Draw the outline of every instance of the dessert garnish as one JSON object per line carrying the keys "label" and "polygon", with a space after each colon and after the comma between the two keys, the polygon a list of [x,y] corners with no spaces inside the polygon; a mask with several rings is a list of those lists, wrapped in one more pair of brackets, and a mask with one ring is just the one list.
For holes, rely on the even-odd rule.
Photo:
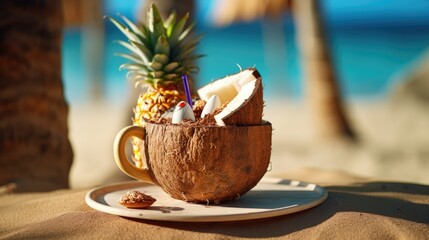
{"label": "dessert garnish", "polygon": [[156,200],[156,199],[139,191],[133,190],[129,191],[120,198],[119,203],[124,206],[128,208],[136,208],[134,209],[143,208],[147,208],[153,204]]}
{"label": "dessert garnish", "polygon": [[177,124],[187,119],[193,121],[195,121],[195,116],[193,111],[190,105],[187,103],[183,101],[180,101],[175,108],[174,113],[173,111],[172,123]]}
{"label": "dessert garnish", "polygon": [[201,118],[204,118],[207,114],[211,114],[212,113],[217,109],[221,107],[221,103],[219,97],[216,95],[212,95],[208,100],[203,109],[201,113]]}

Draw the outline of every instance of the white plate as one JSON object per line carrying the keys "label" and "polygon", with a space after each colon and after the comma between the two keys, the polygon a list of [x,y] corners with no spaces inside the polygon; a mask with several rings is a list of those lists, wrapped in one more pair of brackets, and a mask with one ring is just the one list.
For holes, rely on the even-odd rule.
{"label": "white plate", "polygon": [[[94,189],[87,193],[85,199],[87,204],[94,209],[111,214],[127,217],[143,219],[167,221],[194,222],[212,222],[246,220],[264,218],[278,216],[298,212],[318,205],[324,201],[327,197],[327,191],[319,186],[314,184],[291,180],[267,178],[263,178],[259,184],[238,200],[217,205],[194,204],[174,199],[165,193],[160,187],[153,185],[149,185],[139,181],[126,182]],[[137,190],[158,199],[152,206],[146,209],[129,209],[124,207],[118,203],[119,198],[129,190]]]}

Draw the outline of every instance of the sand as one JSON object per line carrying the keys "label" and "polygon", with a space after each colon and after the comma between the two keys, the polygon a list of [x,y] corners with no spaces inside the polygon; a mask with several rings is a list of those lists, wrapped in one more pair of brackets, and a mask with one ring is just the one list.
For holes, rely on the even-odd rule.
{"label": "sand", "polygon": [[[331,179],[331,183],[322,185],[329,193],[328,197],[324,203],[311,209],[293,214],[271,218],[248,221],[205,223],[167,222],[135,219],[117,216],[97,211],[89,207],[85,202],[85,195],[89,190],[61,190],[45,193],[31,193],[0,195],[0,205],[1,217],[8,221],[0,221],[0,239],[101,239],[107,236],[112,239],[267,239],[427,239],[429,232],[429,222],[427,218],[429,186],[407,183],[370,182],[362,181],[346,174],[325,170],[305,171],[300,172],[295,171],[292,177],[301,178],[312,177],[315,183],[321,183],[317,180]],[[168,209],[168,207],[150,209],[146,211],[158,211],[163,208]],[[282,175],[285,179],[291,175]],[[358,180],[360,183],[350,183]]]}
{"label": "sand", "polygon": [[117,131],[128,124],[125,116],[128,112],[128,106],[102,103],[88,103],[71,106],[70,119],[70,134],[75,154],[75,160],[70,177],[72,189],[42,193],[0,194],[0,211],[5,221],[0,221],[0,238],[17,239],[39,238],[96,239],[106,237],[128,239],[169,239],[173,238],[194,239],[248,239],[252,238],[281,239],[388,239],[426,239],[429,233],[428,208],[429,178],[427,174],[429,137],[425,130],[429,128],[429,113],[414,105],[392,105],[386,101],[349,103],[347,109],[351,120],[360,137],[358,144],[329,144],[322,141],[313,141],[310,121],[302,103],[276,100],[266,100],[265,118],[270,120],[274,126],[271,170],[266,175],[316,183],[326,188],[329,194],[325,202],[314,208],[301,212],[279,217],[250,221],[211,223],[181,223],[131,219],[99,212],[89,207],[84,199],[89,187],[107,184],[127,179],[114,164],[112,150],[113,139]]}
{"label": "sand", "polygon": [[[429,184],[429,124],[429,110],[414,104],[394,104],[386,99],[346,102],[346,109],[350,120],[359,137],[359,141],[353,144],[349,143],[329,143],[313,140],[311,122],[304,103],[277,98],[266,100],[266,104],[264,118],[272,122],[274,128],[271,166],[267,176],[275,176],[287,174],[292,177],[303,172],[308,173],[308,179],[312,180],[311,169],[324,169],[338,171],[341,178],[341,173],[377,180],[409,182]],[[125,100],[123,104],[104,102],[90,102],[71,104],[69,121],[70,129],[70,138],[72,142],[75,156],[70,176],[71,187],[77,189],[101,185],[128,179],[116,166],[113,159],[112,148],[113,140],[117,132],[131,122],[127,116],[129,112],[129,105]]]}

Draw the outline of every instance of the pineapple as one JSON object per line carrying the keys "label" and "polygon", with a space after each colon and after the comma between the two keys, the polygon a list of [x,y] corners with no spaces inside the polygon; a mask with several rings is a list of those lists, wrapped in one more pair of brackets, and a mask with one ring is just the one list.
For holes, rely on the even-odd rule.
{"label": "pineapple", "polygon": [[[186,99],[182,83],[181,76],[193,74],[198,72],[198,67],[194,65],[194,60],[204,56],[193,53],[200,40],[202,35],[194,36],[190,33],[196,23],[187,24],[189,13],[179,20],[175,12],[171,13],[164,22],[156,6],[152,4],[147,15],[147,25],[144,24],[136,25],[124,16],[121,16],[123,23],[111,17],[106,17],[128,38],[128,42],[124,41],[118,41],[119,44],[131,51],[131,53],[118,53],[118,55],[131,61],[121,65],[120,70],[127,70],[127,78],[135,82],[135,87],[142,87],[143,91],[138,98],[136,107],[134,109],[133,125],[143,126],[146,120],[155,120],[161,117],[164,112],[173,107],[179,102]],[[133,159],[137,167],[142,167],[142,158],[140,154],[140,145],[134,139],[133,144],[133,150],[134,154]]]}

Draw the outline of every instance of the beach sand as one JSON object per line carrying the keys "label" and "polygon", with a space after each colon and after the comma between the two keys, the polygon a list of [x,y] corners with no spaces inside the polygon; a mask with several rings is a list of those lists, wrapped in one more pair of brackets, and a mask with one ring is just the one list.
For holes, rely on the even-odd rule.
{"label": "beach sand", "polygon": [[[307,111],[303,102],[295,102],[285,99],[267,99],[264,114],[264,119],[269,120],[274,126],[271,165],[266,175],[271,176],[301,176],[301,180],[310,181],[314,178],[323,179],[323,176],[314,176],[314,169],[323,169],[334,170],[338,173],[335,177],[341,178],[343,174],[353,174],[357,180],[361,177],[371,179],[429,184],[429,111],[423,107],[412,104],[404,104],[398,105],[386,100],[361,101],[349,102],[345,104],[349,119],[360,139],[355,143],[327,143],[323,141],[314,141],[312,137],[312,125]],[[106,184],[128,179],[116,166],[113,159],[112,147],[114,138],[118,131],[132,122],[127,116],[130,112],[129,105],[124,101],[123,105],[104,102],[97,102],[74,104],[70,106],[69,124],[70,136],[75,156],[70,175],[70,183],[72,188],[83,188]],[[332,181],[332,175],[326,177],[326,182]],[[302,175],[309,178],[302,179]]]}

